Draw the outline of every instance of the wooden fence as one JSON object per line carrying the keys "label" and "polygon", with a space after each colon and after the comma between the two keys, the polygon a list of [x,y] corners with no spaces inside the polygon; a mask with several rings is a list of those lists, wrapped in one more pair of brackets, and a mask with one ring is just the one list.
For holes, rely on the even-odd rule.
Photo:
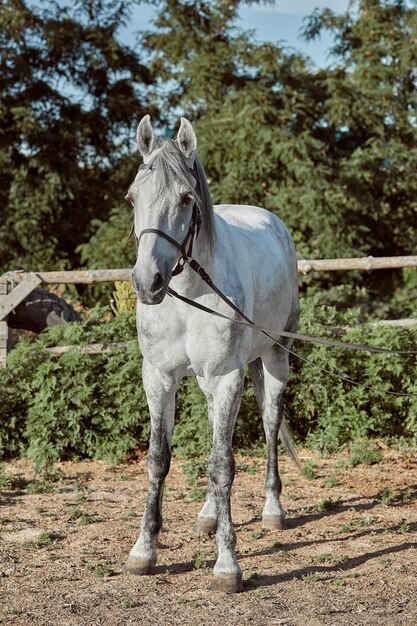
{"label": "wooden fence", "polygon": [[[38,286],[42,283],[47,284],[93,284],[118,281],[129,281],[131,276],[131,269],[125,268],[124,269],[38,272],[8,272],[0,277],[0,367],[5,367],[7,354],[11,346],[11,331],[7,323],[7,316]],[[315,271],[335,271],[388,269],[412,267],[417,267],[417,256],[401,256],[397,257],[371,257],[336,259],[298,260],[298,272],[304,275]]]}

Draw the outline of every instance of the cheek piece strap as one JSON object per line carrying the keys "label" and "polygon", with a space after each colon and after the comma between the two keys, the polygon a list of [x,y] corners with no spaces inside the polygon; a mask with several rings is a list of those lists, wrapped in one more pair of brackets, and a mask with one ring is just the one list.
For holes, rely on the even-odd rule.
{"label": "cheek piece strap", "polygon": [[194,205],[190,225],[186,236],[182,244],[179,243],[169,235],[163,231],[153,228],[143,229],[140,234],[137,245],[139,246],[142,236],[147,233],[156,234],[164,238],[177,248],[180,253],[180,255],[172,272],[172,276],[176,276],[183,271],[185,262],[192,256],[193,244],[196,236],[198,235],[201,224],[201,217],[196,205]]}
{"label": "cheek piece strap", "polygon": [[[150,228],[142,230],[137,241],[137,246],[139,246],[142,236],[147,233],[156,234],[163,237],[178,249],[180,253],[179,257],[173,270],[172,271],[172,276],[176,276],[183,271],[185,262],[192,256],[193,244],[195,239],[198,235],[201,224],[201,216],[196,204],[195,202],[194,204],[191,221],[188,231],[182,244],[179,243],[169,235],[162,230]],[[193,179],[193,187],[197,187],[197,181],[195,177],[194,166],[194,157],[187,160],[187,164]],[[143,164],[139,169],[146,168]]]}

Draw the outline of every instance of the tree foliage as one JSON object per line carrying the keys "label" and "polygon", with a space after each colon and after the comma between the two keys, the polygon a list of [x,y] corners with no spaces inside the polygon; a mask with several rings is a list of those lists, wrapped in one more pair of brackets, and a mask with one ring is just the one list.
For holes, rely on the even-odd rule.
{"label": "tree foliage", "polygon": [[[316,68],[309,59],[276,43],[256,43],[252,34],[236,28],[239,1],[209,0],[153,0],[158,12],[153,30],[143,33],[135,50],[120,41],[120,29],[130,16],[130,0],[77,0],[64,6],[52,0],[33,6],[23,0],[1,0],[0,11],[0,270],[22,267],[33,270],[84,265],[92,267],[126,266],[133,262],[134,248],[126,239],[133,216],[122,197],[138,166],[132,140],[139,117],[150,112],[161,134],[172,136],[178,116],[187,115],[195,124],[202,158],[216,203],[245,203],[263,206],[279,215],[289,225],[301,257],[390,256],[416,252],[417,166],[417,47],[417,2],[413,0],[353,0],[342,16],[329,9],[317,10],[305,21],[304,36],[313,40],[326,30],[334,37],[327,67]],[[91,358],[73,352],[59,360],[44,353],[41,346],[23,344],[15,350],[0,388],[0,453],[26,451],[38,461],[79,455],[121,458],[136,441],[146,440],[145,403],[139,380],[140,358],[134,346],[125,353]],[[417,436],[415,399],[377,395],[329,379],[296,362],[288,396],[293,425],[299,437],[329,449],[358,436]],[[367,314],[405,317],[417,311],[417,276],[414,268],[400,272],[325,274],[304,278],[302,286],[308,302],[304,309],[304,331],[323,335],[323,324],[350,323]],[[307,345],[302,354],[355,379],[375,386],[415,390],[415,359],[383,357],[368,358]],[[186,381],[178,399],[179,425],[174,440],[178,450],[192,454],[206,446],[210,430],[200,427],[206,410],[194,381]],[[351,330],[346,339],[412,349],[415,345],[415,330]],[[46,335],[49,339],[84,342],[104,332],[118,340],[127,335],[132,321],[118,321],[109,323],[107,331],[83,325]],[[243,446],[260,437],[260,423],[252,391],[247,386],[243,402],[244,412],[237,425],[236,442]],[[336,309],[320,308],[323,302],[343,308],[355,302],[362,308],[340,317]]]}
{"label": "tree foliage", "polygon": [[[25,266],[31,269],[78,264],[100,267],[132,264],[135,248],[125,241],[133,217],[121,198],[138,165],[131,140],[137,121],[146,110],[155,117],[162,134],[172,135],[177,118],[184,113],[195,123],[202,157],[216,203],[233,202],[261,205],[280,215],[293,233],[301,258],[410,254],[415,250],[417,188],[413,172],[417,166],[416,61],[417,2],[390,0],[352,0],[345,15],[318,9],[305,21],[304,36],[313,40],[326,30],[334,37],[327,68],[318,68],[297,52],[272,43],[257,43],[250,32],[242,32],[236,25],[240,2],[217,0],[156,0],[157,15],[153,29],[143,33],[135,51],[120,43],[119,30],[128,18],[131,5],[127,0],[81,0],[64,8],[49,0],[35,10],[21,0],[3,0],[0,13],[1,88],[0,101],[0,201],[3,209],[0,230],[0,267]],[[353,302],[381,314],[408,316],[417,308],[416,296],[410,296],[415,273],[390,271],[376,274],[323,275],[303,281],[307,294],[320,290],[326,302]]]}
{"label": "tree foliage", "polygon": [[[328,68],[317,69],[301,55],[276,45],[255,43],[250,33],[239,32],[234,26],[237,8],[234,3],[169,0],[162,3],[156,31],[145,35],[143,44],[152,50],[152,67],[162,79],[162,89],[158,93],[167,114],[180,109],[196,122],[200,151],[217,202],[258,204],[278,213],[288,225],[293,234],[301,257],[385,256],[411,254],[416,246],[416,180],[409,174],[416,169],[417,152],[416,95],[416,49],[411,43],[417,32],[417,9],[415,4],[392,0],[352,1],[347,14],[337,15],[329,9],[314,12],[305,24],[304,35],[308,40],[317,37],[327,28],[335,40]],[[373,277],[352,275],[356,284],[368,290],[368,302],[373,303],[376,294],[388,301],[397,288],[405,283],[400,272],[384,272],[376,285]],[[323,290],[340,281],[340,275],[314,281]],[[414,297],[400,314],[410,314],[417,304]],[[163,89],[169,80],[169,91],[163,95]],[[390,312],[388,303],[380,312]],[[356,290],[349,289],[350,300]]]}
{"label": "tree foliage", "polygon": [[118,40],[118,31],[129,15],[131,3],[126,0],[77,0],[62,6],[53,0],[34,7],[21,0],[3,0],[0,6],[0,202],[2,211],[0,229],[0,267],[7,269],[22,266],[34,270],[79,264],[76,246],[88,240],[93,231],[92,219],[108,220],[110,209],[124,197],[120,190],[131,177],[135,167],[134,160],[126,157],[131,151],[131,134],[138,115],[145,110],[157,111],[147,101],[145,89],[152,79],[149,69],[141,61],[137,51],[130,49]]}

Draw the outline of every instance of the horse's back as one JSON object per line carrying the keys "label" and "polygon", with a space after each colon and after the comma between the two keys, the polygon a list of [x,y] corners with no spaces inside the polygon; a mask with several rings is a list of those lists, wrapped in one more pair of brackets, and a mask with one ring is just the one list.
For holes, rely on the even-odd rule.
{"label": "horse's back", "polygon": [[258,264],[263,259],[269,264],[278,265],[282,271],[288,272],[293,277],[297,274],[295,246],[291,236],[286,226],[276,215],[260,207],[247,205],[216,205],[214,209],[216,218],[216,229],[222,246],[245,247],[249,255],[256,257],[254,261]]}
{"label": "horse's back", "polygon": [[218,241],[217,253],[220,265],[227,266],[226,273],[231,276],[238,291],[242,291],[246,311],[253,315],[257,322],[269,327],[286,328],[292,318],[291,331],[295,327],[298,316],[298,277],[296,253],[294,243],[286,226],[277,216],[262,208],[248,205],[218,205],[214,207],[216,219],[216,230]]}
{"label": "horse's back", "polygon": [[249,205],[223,204],[214,206],[214,212],[221,217],[228,223],[252,229],[263,228],[277,223],[284,224],[276,215],[265,209],[257,206]]}

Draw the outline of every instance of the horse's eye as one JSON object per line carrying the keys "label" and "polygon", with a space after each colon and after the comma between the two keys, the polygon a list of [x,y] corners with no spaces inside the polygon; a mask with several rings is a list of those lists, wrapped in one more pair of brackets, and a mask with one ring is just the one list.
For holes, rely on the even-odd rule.
{"label": "horse's eye", "polygon": [[184,206],[189,204],[191,202],[192,198],[192,193],[191,195],[188,191],[187,193],[182,194],[181,198],[181,202]]}

